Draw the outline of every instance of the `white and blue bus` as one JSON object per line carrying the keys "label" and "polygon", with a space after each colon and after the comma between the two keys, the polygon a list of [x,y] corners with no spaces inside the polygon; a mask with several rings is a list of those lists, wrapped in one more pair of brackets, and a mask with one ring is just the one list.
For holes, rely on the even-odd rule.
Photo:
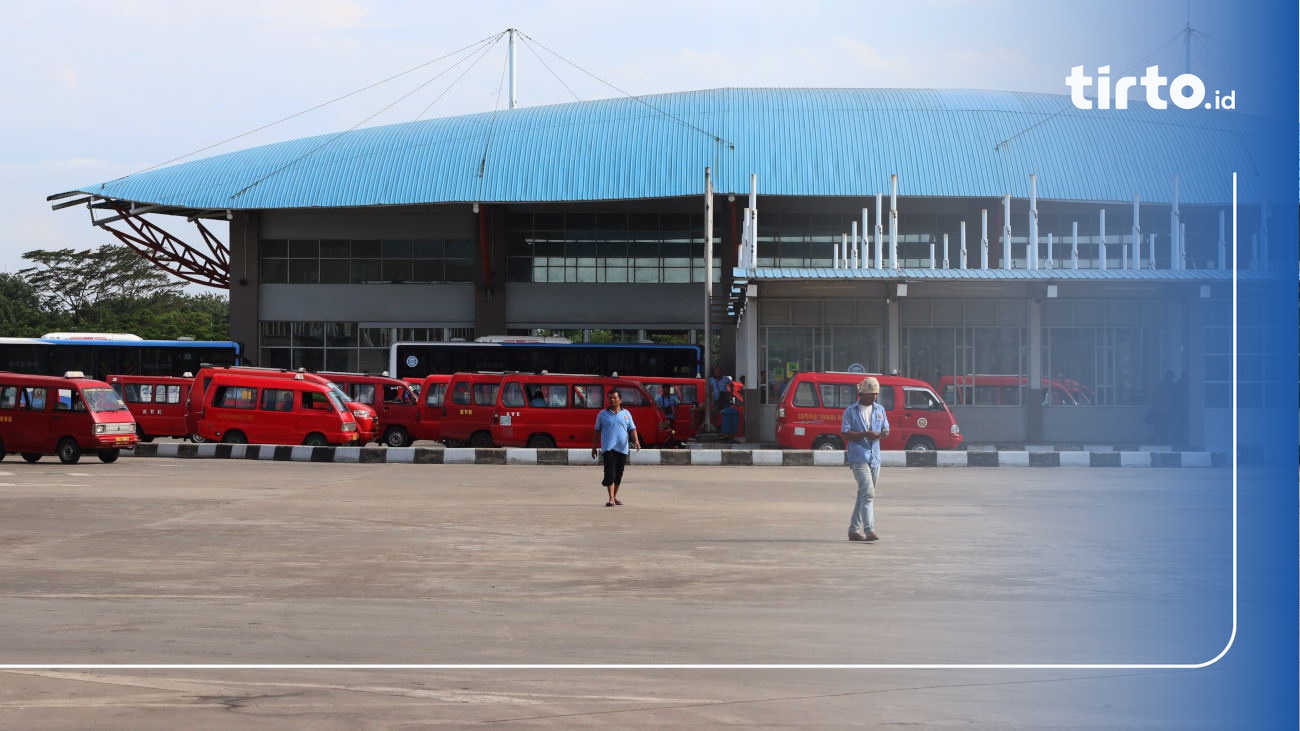
{"label": "white and blue bus", "polygon": [[69,371],[81,371],[89,377],[103,380],[109,375],[177,376],[197,372],[201,364],[224,365],[242,365],[240,344],[234,341],[146,340],[134,335],[119,333],[48,333],[39,338],[0,337],[0,370],[43,375],[61,375]]}

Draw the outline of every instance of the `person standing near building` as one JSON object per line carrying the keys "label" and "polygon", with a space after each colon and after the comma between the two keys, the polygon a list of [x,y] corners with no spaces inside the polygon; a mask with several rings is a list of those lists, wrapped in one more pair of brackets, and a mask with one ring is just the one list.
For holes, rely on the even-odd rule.
{"label": "person standing near building", "polygon": [[608,496],[606,508],[622,504],[617,496],[628,457],[629,445],[639,451],[640,445],[634,422],[630,413],[622,408],[621,393],[616,389],[610,391],[607,397],[609,406],[598,413],[594,426],[592,454],[594,460],[600,453],[603,457],[603,476],[602,485],[607,488]]}
{"label": "person standing near building", "polygon": [[731,394],[730,390],[732,379],[724,374],[720,366],[713,366],[712,375],[708,378],[707,383],[709,394],[709,400],[712,405],[712,409],[716,417],[713,421],[714,427],[719,426],[722,410],[731,404]]}
{"label": "person standing near building", "polygon": [[841,433],[847,447],[847,460],[857,485],[857,494],[847,536],[852,541],[875,541],[880,538],[874,530],[874,495],[880,467],[880,441],[888,436],[890,429],[885,409],[877,401],[881,386],[876,378],[867,377],[857,385],[858,402],[847,407],[842,416]]}

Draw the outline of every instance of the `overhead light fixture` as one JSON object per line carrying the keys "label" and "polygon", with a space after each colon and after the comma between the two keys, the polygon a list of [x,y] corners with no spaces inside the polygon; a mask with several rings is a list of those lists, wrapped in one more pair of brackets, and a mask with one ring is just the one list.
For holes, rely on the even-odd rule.
{"label": "overhead light fixture", "polygon": [[1046,290],[1046,298],[1058,298],[1058,289],[1057,285],[1053,283],[1048,283]]}
{"label": "overhead light fixture", "polygon": [[472,210],[475,214],[479,213],[480,209],[479,203],[476,202],[472,204]]}
{"label": "overhead light fixture", "polygon": [[896,284],[895,292],[895,296],[899,298],[907,297],[908,291],[908,284],[905,282],[901,282]]}
{"label": "overhead light fixture", "polygon": [[1203,299],[1207,299],[1211,297],[1211,289],[1210,285],[1201,285],[1199,289],[1199,296]]}

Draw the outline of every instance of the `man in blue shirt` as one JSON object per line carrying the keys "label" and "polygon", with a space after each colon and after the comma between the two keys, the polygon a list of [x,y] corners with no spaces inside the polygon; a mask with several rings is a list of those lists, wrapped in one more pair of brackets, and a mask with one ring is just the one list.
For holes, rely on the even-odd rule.
{"label": "man in blue shirt", "polygon": [[621,393],[612,389],[607,396],[609,406],[598,413],[594,428],[592,454],[593,459],[597,457],[598,452],[603,455],[604,474],[602,484],[608,491],[607,507],[622,505],[617,495],[628,457],[629,444],[639,452],[640,446],[634,422],[630,413],[622,408]]}
{"label": "man in blue shirt", "polygon": [[842,417],[841,432],[847,448],[847,460],[857,485],[857,495],[849,527],[848,538],[852,541],[877,541],[879,537],[874,530],[874,488],[878,479],[880,464],[880,441],[888,436],[890,430],[885,409],[877,401],[881,386],[876,378],[868,377],[857,385],[858,402],[847,407]]}

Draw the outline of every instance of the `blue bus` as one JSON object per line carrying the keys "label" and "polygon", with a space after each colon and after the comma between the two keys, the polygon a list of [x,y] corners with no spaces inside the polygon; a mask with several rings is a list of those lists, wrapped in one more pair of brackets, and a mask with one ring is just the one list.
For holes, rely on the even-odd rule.
{"label": "blue bus", "polygon": [[114,333],[51,333],[39,338],[0,337],[0,371],[59,376],[69,371],[80,371],[92,378],[103,380],[109,375],[176,376],[197,372],[202,363],[217,365],[242,365],[241,345],[234,341],[145,340],[133,335]]}
{"label": "blue bus", "polygon": [[481,371],[500,371],[568,373],[654,377],[699,377],[702,357],[701,346],[688,344],[614,344],[498,341],[494,342],[397,342],[390,347],[389,373],[398,378],[418,378],[433,374]]}

